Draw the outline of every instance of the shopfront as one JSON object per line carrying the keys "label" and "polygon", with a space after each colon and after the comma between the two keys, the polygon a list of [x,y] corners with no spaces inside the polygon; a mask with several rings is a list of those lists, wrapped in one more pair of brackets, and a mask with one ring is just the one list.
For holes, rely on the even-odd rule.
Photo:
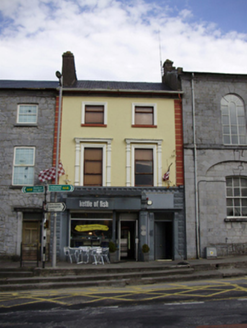
{"label": "shopfront", "polygon": [[[138,261],[142,260],[142,256],[141,249],[143,244],[148,244],[150,248],[149,256],[150,260],[164,259],[176,259],[180,257],[185,257],[184,220],[183,202],[181,202],[181,196],[183,199],[183,191],[169,190],[159,188],[158,192],[146,193],[143,189],[123,188],[104,188],[100,189],[77,187],[74,192],[64,196],[62,201],[66,204],[66,211],[61,213],[60,250],[60,257],[63,258],[63,247],[96,246],[107,246],[110,240],[116,244],[119,261],[125,260],[130,261]],[[177,200],[179,194],[179,206]]]}

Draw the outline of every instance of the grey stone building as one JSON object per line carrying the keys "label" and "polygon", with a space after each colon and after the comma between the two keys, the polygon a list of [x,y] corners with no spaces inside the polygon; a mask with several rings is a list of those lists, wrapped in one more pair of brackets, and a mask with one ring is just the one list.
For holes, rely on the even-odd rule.
{"label": "grey stone building", "polygon": [[165,67],[165,78],[174,83],[181,83],[183,112],[184,154],[185,186],[187,253],[188,258],[242,254],[247,254],[247,155],[246,132],[247,75],[233,74],[203,73],[184,72],[180,69],[175,69],[170,62],[169,68]]}
{"label": "grey stone building", "polygon": [[14,81],[0,80],[0,123],[1,127],[0,140],[1,148],[0,160],[1,164],[0,181],[0,198],[1,202],[0,221],[0,257],[9,257],[13,255],[20,255],[21,241],[30,245],[34,243],[40,244],[41,238],[42,205],[44,198],[43,193],[22,193],[22,186],[40,185],[38,178],[39,171],[52,167],[53,142],[54,138],[54,124],[57,82],[41,81]]}

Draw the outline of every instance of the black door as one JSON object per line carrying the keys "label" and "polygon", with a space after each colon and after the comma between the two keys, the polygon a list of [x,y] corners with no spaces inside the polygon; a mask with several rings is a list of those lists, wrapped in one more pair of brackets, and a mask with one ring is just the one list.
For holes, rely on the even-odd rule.
{"label": "black door", "polygon": [[172,259],[173,257],[173,227],[172,222],[155,222],[155,259]]}

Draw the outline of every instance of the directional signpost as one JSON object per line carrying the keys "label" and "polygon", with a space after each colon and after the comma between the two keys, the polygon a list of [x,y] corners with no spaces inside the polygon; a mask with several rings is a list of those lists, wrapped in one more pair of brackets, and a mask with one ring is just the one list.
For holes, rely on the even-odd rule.
{"label": "directional signpost", "polygon": [[24,186],[26,187],[22,187],[22,192],[25,193],[44,193],[45,191],[45,187],[43,186]]}
{"label": "directional signpost", "polygon": [[72,192],[74,190],[74,186],[70,185],[49,185],[48,188],[48,192]]}
{"label": "directional signpost", "polygon": [[66,207],[65,203],[47,203],[46,206],[47,206],[46,208],[48,212],[58,212],[65,211]]}

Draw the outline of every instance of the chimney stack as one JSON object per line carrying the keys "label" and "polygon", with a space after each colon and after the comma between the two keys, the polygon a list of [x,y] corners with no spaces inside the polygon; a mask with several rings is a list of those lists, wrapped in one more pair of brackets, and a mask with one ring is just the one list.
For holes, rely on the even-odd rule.
{"label": "chimney stack", "polygon": [[171,60],[167,59],[164,63],[163,66],[163,70],[162,83],[163,83],[167,85],[173,90],[181,90],[181,83],[179,77],[179,76],[182,72],[182,68],[177,68],[173,66],[173,62]]}
{"label": "chimney stack", "polygon": [[77,80],[75,67],[74,56],[70,51],[68,51],[63,54],[62,70],[63,80],[63,86],[66,87],[72,87]]}

